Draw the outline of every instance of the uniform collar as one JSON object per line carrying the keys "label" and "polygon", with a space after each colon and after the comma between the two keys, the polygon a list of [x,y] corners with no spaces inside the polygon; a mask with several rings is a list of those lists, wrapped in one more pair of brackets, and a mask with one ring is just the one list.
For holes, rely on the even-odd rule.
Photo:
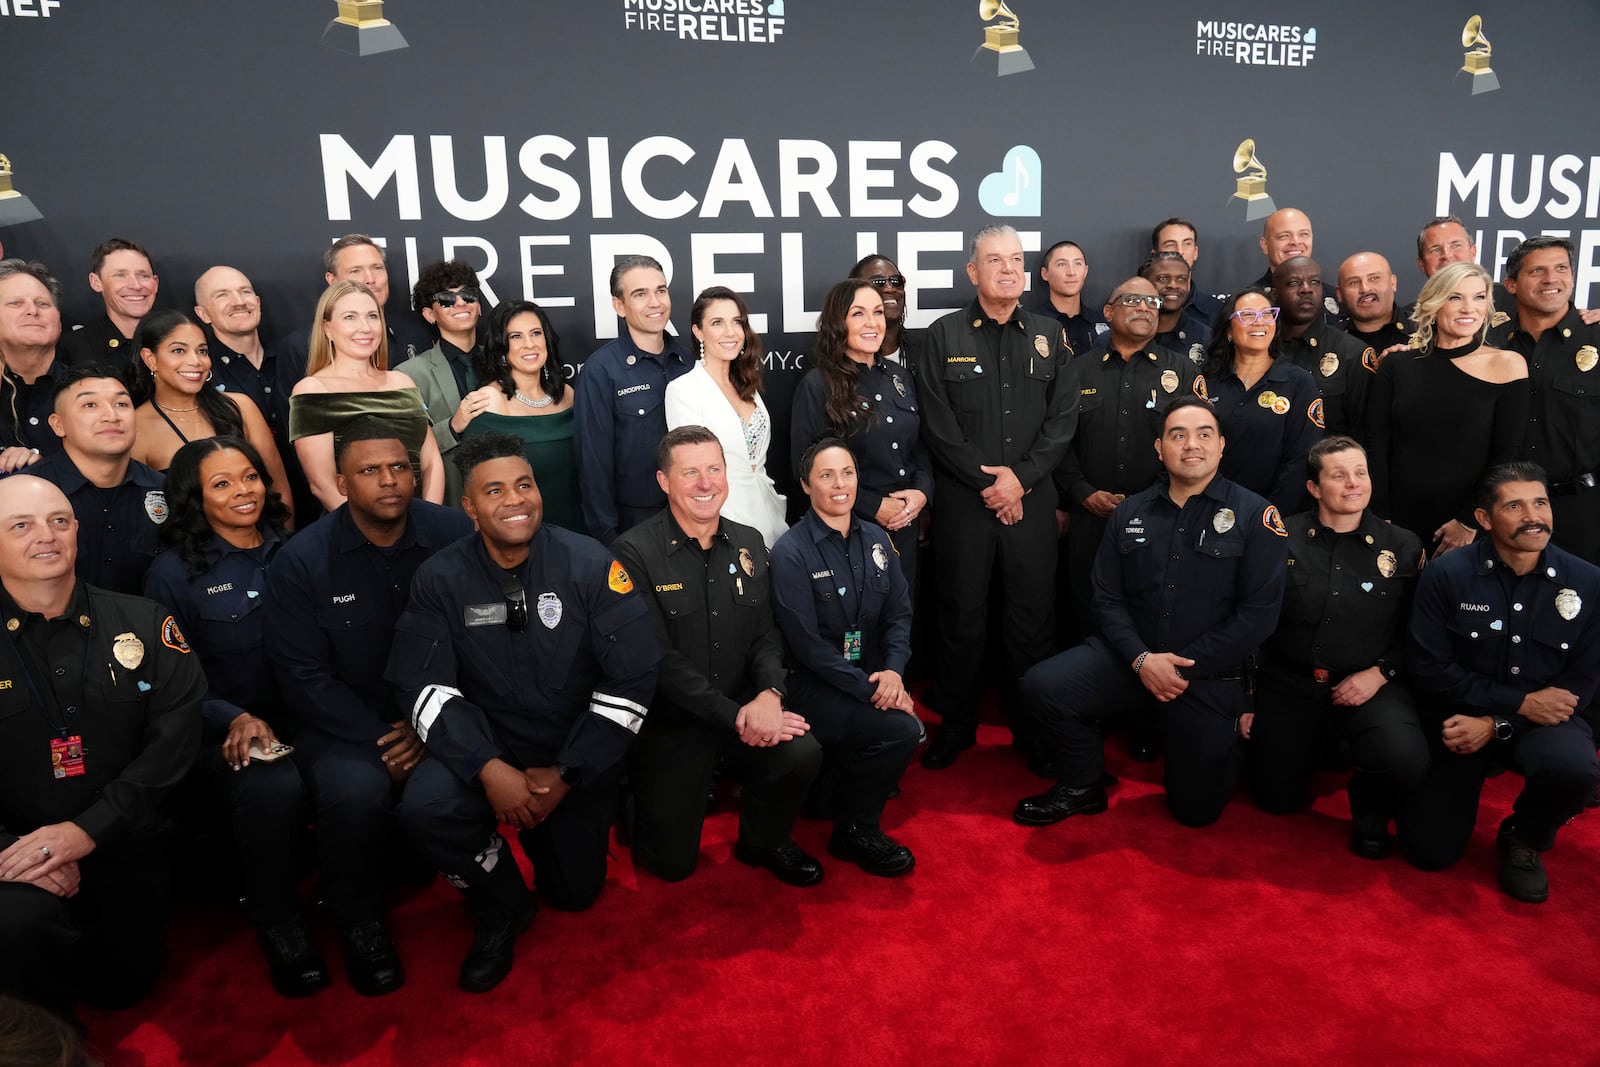
{"label": "uniform collar", "polygon": [[[70,496],[90,484],[64,448],[50,458],[51,468],[56,475],[53,479],[64,494]],[[164,488],[164,476],[141,462],[130,458],[122,480],[112,489],[130,484],[149,490],[160,490]]]}
{"label": "uniform collar", "polygon": [[677,362],[686,367],[692,367],[695,362],[679,339],[670,334],[663,334],[664,344],[661,353],[653,353],[645,351],[636,344],[625,323],[617,339],[625,358],[630,355],[640,359],[652,360],[664,365],[669,359]]}
{"label": "uniform collar", "polygon": [[207,568],[213,567],[222,559],[233,553],[242,553],[246,554],[262,552],[264,557],[269,557],[282,539],[276,528],[269,525],[262,529],[263,543],[255,548],[245,549],[234,545],[215,533],[205,547],[202,554]]}
{"label": "uniform collar", "polygon": [[847,534],[841,537],[836,530],[827,524],[813,508],[808,508],[800,522],[806,525],[806,530],[814,544],[820,544],[836,536],[844,541],[854,537],[861,531],[860,523],[852,512],[850,519]]}
{"label": "uniform collar", "polygon": [[[43,615],[24,611],[15,601],[7,589],[0,585],[0,616],[3,616],[6,629],[17,634],[35,620],[43,620]],[[73,620],[80,629],[87,633],[91,626],[87,585],[74,579],[74,585],[66,610],[60,618]]]}
{"label": "uniform collar", "polygon": [[[666,543],[666,549],[669,554],[691,547],[700,548],[698,540],[686,534],[669,507],[663,509],[663,527],[662,534]],[[713,540],[728,543],[729,539],[726,529],[726,521],[719,516],[717,529],[713,534]]]}
{"label": "uniform collar", "polygon": [[[1158,356],[1152,347],[1135,350],[1128,358],[1128,362],[1132,362],[1143,356],[1149,362],[1158,362]],[[1100,359],[1102,363],[1109,362],[1114,355],[1121,357],[1121,352],[1115,348],[1113,344],[1108,338],[1105,352]]]}
{"label": "uniform collar", "polygon": [[1025,309],[1019,299],[1007,323],[1001,324],[990,316],[983,309],[975,296],[965,310],[965,320],[970,330],[975,331],[989,326],[999,330],[1016,329],[1026,332],[1028,327],[1024,317]]}
{"label": "uniform collar", "polygon": [[[334,532],[335,546],[340,553],[347,553],[371,544],[354,522],[347,501],[333,515],[336,526]],[[413,547],[417,542],[415,519],[419,501],[413,500],[407,509],[405,527],[400,537],[389,549],[400,549]]]}
{"label": "uniform collar", "polygon": [[1534,568],[1527,575],[1515,576],[1499,556],[1490,537],[1484,536],[1473,546],[1479,554],[1473,571],[1479,574],[1502,573],[1517,578],[1536,578],[1555,584],[1563,583],[1567,574],[1569,561],[1563,551],[1553,544],[1547,546]]}

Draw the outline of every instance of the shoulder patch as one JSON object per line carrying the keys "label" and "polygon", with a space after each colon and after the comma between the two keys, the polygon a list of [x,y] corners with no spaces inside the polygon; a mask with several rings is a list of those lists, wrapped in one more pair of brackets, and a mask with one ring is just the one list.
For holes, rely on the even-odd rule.
{"label": "shoulder patch", "polygon": [[627,571],[618,560],[613,560],[610,566],[607,584],[615,593],[624,594],[632,592],[634,587],[630,576]]}
{"label": "shoulder patch", "polygon": [[161,640],[166,647],[185,654],[191,653],[191,649],[184,638],[173,616],[168,615],[162,623],[161,632]]}
{"label": "shoulder patch", "polygon": [[1203,399],[1210,400],[1204,375],[1197,375],[1194,382],[1193,389],[1194,394]]}
{"label": "shoulder patch", "polygon": [[1377,372],[1382,361],[1382,357],[1378,355],[1373,347],[1367,347],[1362,354],[1361,361],[1364,368],[1373,373]]}
{"label": "shoulder patch", "polygon": [[1310,422],[1319,429],[1325,429],[1324,410],[1324,400],[1319,397],[1312,401],[1308,408],[1307,414]]}
{"label": "shoulder patch", "polygon": [[1263,512],[1262,520],[1263,524],[1268,530],[1281,537],[1288,537],[1287,531],[1281,519],[1278,508],[1270,504]]}

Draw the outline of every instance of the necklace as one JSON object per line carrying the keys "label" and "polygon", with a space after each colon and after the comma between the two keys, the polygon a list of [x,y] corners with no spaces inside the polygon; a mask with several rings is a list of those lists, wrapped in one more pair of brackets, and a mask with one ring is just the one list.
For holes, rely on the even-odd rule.
{"label": "necklace", "polygon": [[540,409],[551,406],[555,401],[555,397],[547,395],[540,399],[533,399],[525,395],[519,390],[514,390],[515,399],[531,408]]}
{"label": "necklace", "polygon": [[194,412],[198,409],[198,405],[185,408],[177,407],[170,407],[157,402],[156,406],[167,412],[174,413],[190,413]]}

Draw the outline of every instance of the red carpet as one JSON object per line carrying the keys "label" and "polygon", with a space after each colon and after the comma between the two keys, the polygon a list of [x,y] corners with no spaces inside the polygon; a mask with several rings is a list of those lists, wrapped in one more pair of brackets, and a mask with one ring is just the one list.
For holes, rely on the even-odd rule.
{"label": "red carpet", "polygon": [[736,817],[728,812],[708,820],[699,872],[676,886],[635,873],[625,851],[615,850],[611,882],[594,910],[577,916],[544,909],[520,943],[517,970],[496,992],[476,998],[456,991],[455,972],[471,933],[455,892],[441,880],[398,905],[392,927],[409,972],[406,988],[382,1000],[364,1000],[345,986],[332,930],[317,929],[336,971],[335,987],[304,1002],[275,996],[246,923],[216,910],[185,917],[166,981],[136,1012],[88,1015],[95,1050],[111,1065],[634,1064],[1218,1064],[1600,1064],[1600,811],[1580,816],[1546,857],[1553,897],[1539,907],[1512,902],[1496,889],[1493,833],[1521,782],[1511,774],[1489,781],[1472,851],[1458,867],[1437,875],[1351,857],[1345,846],[1347,806],[1331,775],[1313,812],[1288,819],[1259,814],[1241,795],[1213,828],[1185,831],[1166,815],[1157,784],[1160,765],[1132,764],[1113,740],[1109,768],[1122,777],[1108,814],[1032,831],[1009,821],[1015,800],[1044,788],[1011,752],[1006,731],[986,726],[979,747],[947,772],[910,771],[884,825],[917,852],[918,869],[904,880],[880,881],[824,854],[828,826],[803,819],[796,838],[828,866],[825,882],[797,891],[730,858]]}

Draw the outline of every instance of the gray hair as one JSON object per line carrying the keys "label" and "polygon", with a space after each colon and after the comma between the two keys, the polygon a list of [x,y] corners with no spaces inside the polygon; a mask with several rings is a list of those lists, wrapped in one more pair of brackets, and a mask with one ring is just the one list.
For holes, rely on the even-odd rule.
{"label": "gray hair", "polygon": [[0,282],[11,276],[21,274],[33,277],[46,288],[55,307],[59,310],[62,302],[62,290],[58,281],[50,272],[46,265],[37,261],[26,261],[20,258],[9,258],[0,261]]}
{"label": "gray hair", "polygon": [[1014,227],[1008,224],[991,224],[983,227],[974,232],[969,248],[969,263],[976,264],[978,247],[980,243],[991,238],[1000,237],[1006,237],[1016,239],[1020,244],[1020,235]]}

